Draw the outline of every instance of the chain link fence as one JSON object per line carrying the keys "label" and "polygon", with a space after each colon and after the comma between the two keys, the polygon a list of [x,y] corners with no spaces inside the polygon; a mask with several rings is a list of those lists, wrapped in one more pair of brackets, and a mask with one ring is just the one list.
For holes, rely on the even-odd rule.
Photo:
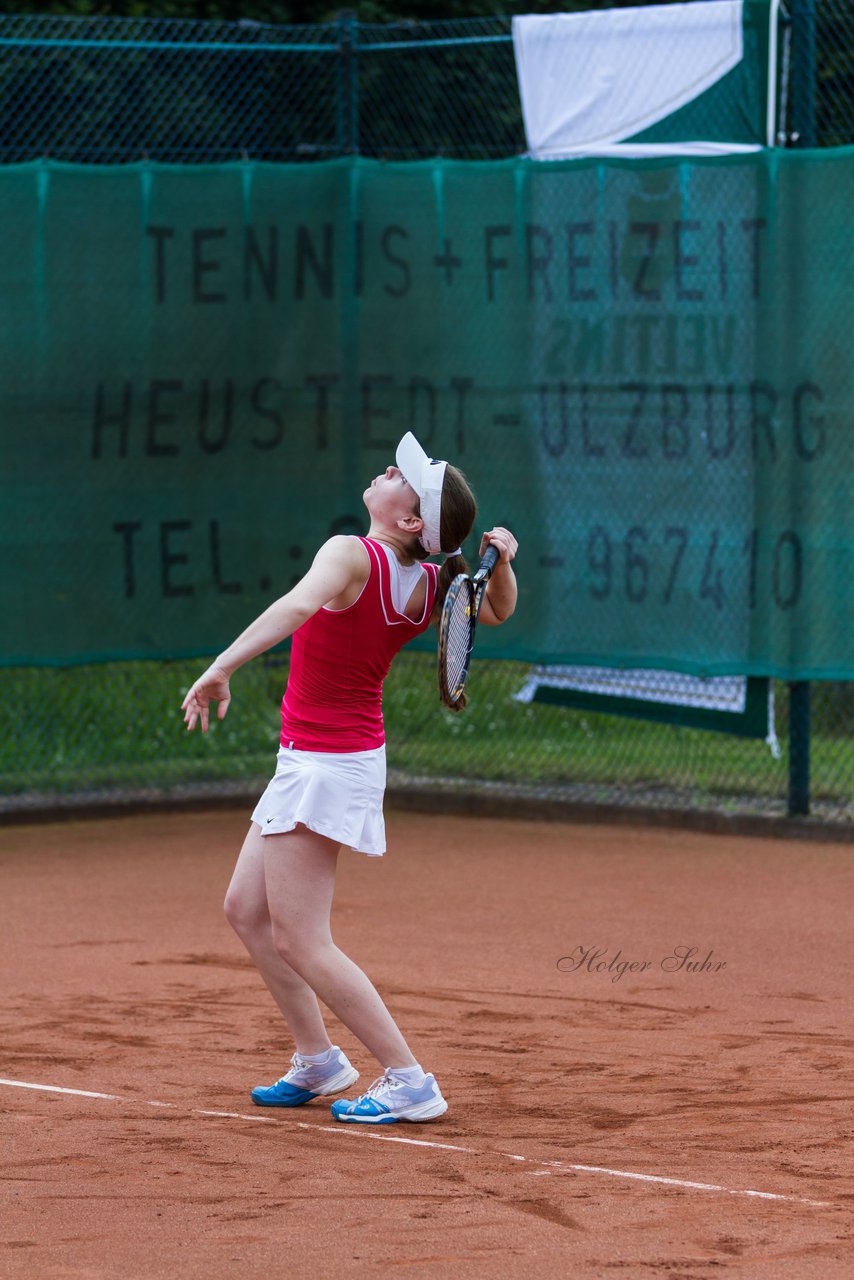
{"label": "chain link fence", "polygon": [[278,162],[323,159],[354,153],[383,158],[413,159],[440,154],[462,159],[509,156],[524,151],[524,133],[517,89],[509,18],[388,26],[356,23],[348,17],[326,25],[273,27],[249,21],[233,24],[143,19],[86,19],[22,16],[0,18],[0,161],[10,163],[45,157],[77,163],[120,163],[143,159],[165,162],[211,163],[243,159]]}
{"label": "chain link fence", "polygon": [[[211,163],[233,160],[302,161],[355,153],[377,158],[412,159],[441,155],[457,159],[501,158],[526,150],[508,15],[443,22],[358,23],[346,15],[331,24],[280,27],[245,20],[235,24],[156,19],[121,19],[20,15],[0,18],[0,162],[13,163],[44,157],[76,163],[122,163],[138,160]],[[854,7],[846,0],[792,0],[783,7],[782,138],[801,145],[838,146],[854,139]]]}
{"label": "chain link fence", "polygon": [[805,77],[808,86],[814,84],[815,100],[814,133],[809,141],[818,146],[836,146],[850,144],[854,138],[854,7],[846,0],[816,0],[815,8],[803,6],[795,13],[792,23],[792,43],[805,46]]}
{"label": "chain link fence", "polygon": [[[789,689],[779,681],[773,685],[777,744],[696,729],[517,701],[530,670],[518,663],[483,661],[474,664],[470,707],[458,716],[439,707],[434,659],[423,653],[402,653],[393,665],[384,694],[390,785],[429,787],[432,794],[486,787],[488,794],[585,805],[781,818],[787,814],[792,761],[789,743]],[[234,701],[227,718],[206,736],[185,734],[179,705],[184,692],[205,667],[205,661],[114,663],[81,668],[20,668],[3,674],[6,727],[0,758],[0,813],[14,814],[161,798],[175,801],[201,796],[244,799],[265,786],[274,769],[279,729],[279,707],[287,675],[287,658],[273,654],[242,669],[233,680]],[[810,756],[810,820],[846,827],[853,821],[852,784],[854,777],[854,690],[850,684],[813,684]]]}
{"label": "chain link fence", "polygon": [[[526,150],[508,16],[443,23],[358,24],[348,17],[320,26],[274,27],[259,24],[0,16],[0,164],[15,164],[45,157],[80,164],[119,164],[137,160],[210,164],[243,159],[304,163],[349,154],[407,161],[436,155],[471,161],[517,155]],[[780,816],[804,810],[843,829],[854,820],[854,685],[829,682],[795,689],[773,681],[774,732],[768,742],[581,709],[519,702],[529,669],[517,663],[482,661],[474,669],[472,706],[461,717],[439,710],[432,659],[424,653],[404,653],[393,668],[385,689],[391,781],[459,789],[476,782],[505,796],[516,793],[597,805]],[[263,785],[272,770],[288,658],[271,654],[237,675],[231,716],[207,738],[184,738],[178,704],[203,662],[113,663],[82,668],[15,668],[3,672],[6,730],[0,750],[0,813],[139,797],[240,794]],[[796,1],[787,20],[780,142],[798,146],[837,146],[854,142],[854,8],[845,0]]]}

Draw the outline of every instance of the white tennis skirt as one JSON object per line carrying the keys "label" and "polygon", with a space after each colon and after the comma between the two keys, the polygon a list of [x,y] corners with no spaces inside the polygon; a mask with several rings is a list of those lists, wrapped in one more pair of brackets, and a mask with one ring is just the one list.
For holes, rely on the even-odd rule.
{"label": "white tennis skirt", "polygon": [[302,751],[287,747],[279,748],[276,772],[257,804],[252,816],[264,836],[290,832],[299,824],[368,856],[382,856],[386,849],[383,804],[386,779],[385,745],[374,749],[349,753],[334,753]]}

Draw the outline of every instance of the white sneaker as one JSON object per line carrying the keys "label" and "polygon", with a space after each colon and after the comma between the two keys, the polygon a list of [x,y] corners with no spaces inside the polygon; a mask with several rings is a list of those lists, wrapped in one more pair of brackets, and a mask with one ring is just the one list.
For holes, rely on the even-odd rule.
{"label": "white sneaker", "polygon": [[383,1075],[373,1082],[366,1092],[354,1101],[339,1099],[331,1105],[332,1116],[341,1121],[348,1122],[382,1124],[404,1120],[419,1122],[436,1118],[447,1111],[448,1105],[441,1093],[433,1075],[427,1074],[422,1085],[415,1087],[407,1084],[386,1070]]}
{"label": "white sneaker", "polygon": [[302,1105],[315,1097],[336,1093],[350,1086],[360,1077],[339,1046],[332,1046],[332,1051],[327,1062],[320,1064],[307,1062],[296,1052],[291,1058],[292,1065],[288,1073],[270,1087],[255,1087],[251,1093],[252,1101],[260,1106],[291,1107]]}

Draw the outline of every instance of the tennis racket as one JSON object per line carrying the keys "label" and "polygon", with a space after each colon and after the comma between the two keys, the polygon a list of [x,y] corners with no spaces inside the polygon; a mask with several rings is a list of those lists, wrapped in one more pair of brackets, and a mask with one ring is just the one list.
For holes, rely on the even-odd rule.
{"label": "tennis racket", "polygon": [[440,698],[447,707],[456,708],[462,698],[468,674],[478,616],[486,585],[499,558],[499,549],[491,544],[487,549],[475,574],[471,576],[464,573],[456,576],[450,585],[444,602],[439,624],[438,655],[438,675]]}

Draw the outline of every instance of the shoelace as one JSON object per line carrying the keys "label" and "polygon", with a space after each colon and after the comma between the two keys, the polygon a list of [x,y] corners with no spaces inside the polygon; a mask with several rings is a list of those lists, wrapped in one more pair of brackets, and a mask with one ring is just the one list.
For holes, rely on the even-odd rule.
{"label": "shoelace", "polygon": [[368,1097],[380,1091],[384,1086],[393,1088],[400,1086],[403,1082],[390,1074],[388,1069],[368,1087],[362,1097]]}
{"label": "shoelace", "polygon": [[[291,1061],[291,1071],[297,1071],[304,1070],[318,1065],[319,1064],[310,1063],[302,1059],[298,1053],[293,1053]],[[288,1083],[288,1076],[290,1072],[281,1077],[278,1083]]]}

